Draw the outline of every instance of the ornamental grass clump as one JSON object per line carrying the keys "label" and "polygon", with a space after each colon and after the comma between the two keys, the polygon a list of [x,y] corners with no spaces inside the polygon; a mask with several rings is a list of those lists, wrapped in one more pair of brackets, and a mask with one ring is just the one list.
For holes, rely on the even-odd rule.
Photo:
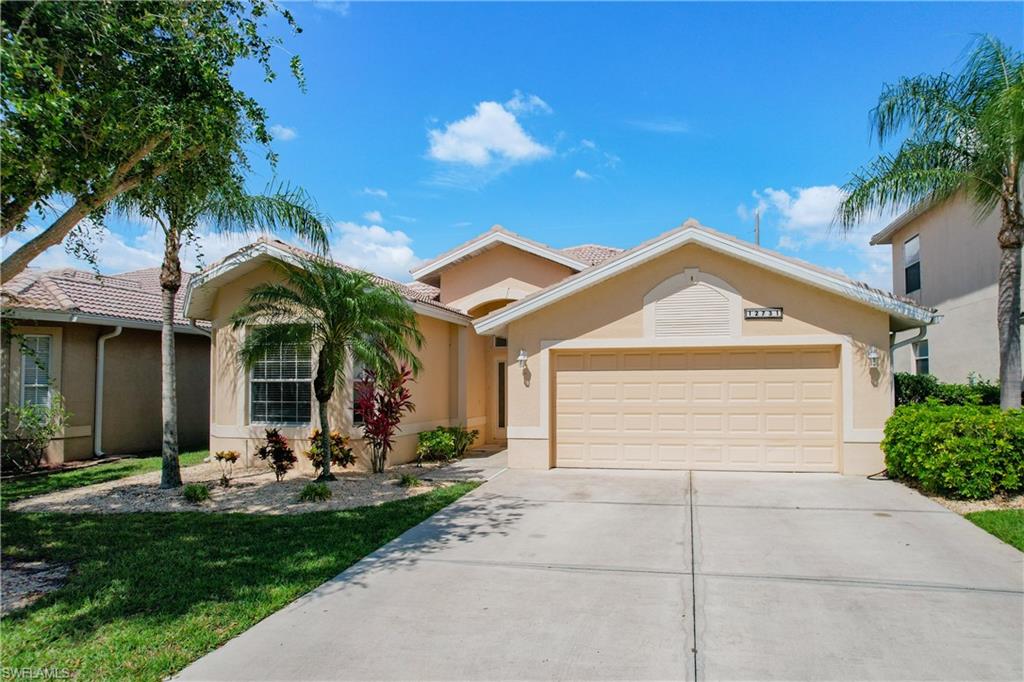
{"label": "ornamental grass clump", "polygon": [[304,486],[300,493],[298,498],[300,502],[322,502],[332,498],[332,492],[328,485],[324,482],[312,482]]}
{"label": "ornamental grass clump", "polygon": [[193,504],[198,504],[207,500],[210,498],[210,492],[206,485],[199,483],[192,483],[184,486],[182,490],[182,494],[185,500]]}

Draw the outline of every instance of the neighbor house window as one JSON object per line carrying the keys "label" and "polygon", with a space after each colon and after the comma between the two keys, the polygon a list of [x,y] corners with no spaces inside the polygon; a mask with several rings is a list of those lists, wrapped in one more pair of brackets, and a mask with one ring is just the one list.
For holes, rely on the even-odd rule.
{"label": "neighbor house window", "polygon": [[494,339],[494,346],[498,348],[502,348],[507,347],[508,343],[507,342],[507,338],[503,337],[497,336]]}
{"label": "neighbor house window", "polygon": [[21,370],[21,404],[26,405],[37,405],[48,406],[50,402],[51,351],[52,337],[48,335],[29,335],[22,337],[21,346],[22,365]]}
{"label": "neighbor house window", "polygon": [[917,235],[907,240],[904,244],[904,262],[905,284],[905,293],[912,293],[921,289],[921,282],[920,243]]}
{"label": "neighbor house window", "polygon": [[912,344],[915,366],[915,373],[920,375],[929,374],[929,341],[921,341]]}
{"label": "neighbor house window", "polygon": [[253,366],[250,381],[251,422],[281,424],[308,424],[311,420],[312,394],[312,358],[310,345],[289,343],[280,345],[271,350]]}

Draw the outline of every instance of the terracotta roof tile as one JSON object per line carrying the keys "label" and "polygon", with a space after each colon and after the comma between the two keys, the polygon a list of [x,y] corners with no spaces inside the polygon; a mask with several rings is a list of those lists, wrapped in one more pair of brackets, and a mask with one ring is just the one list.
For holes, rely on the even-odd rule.
{"label": "terracotta roof tile", "polygon": [[585,244],[561,249],[561,252],[575,259],[593,266],[601,263],[621,253],[623,249],[594,244]]}
{"label": "terracotta roof tile", "polygon": [[[26,310],[55,311],[157,323],[161,323],[161,293],[159,279],[159,268],[151,268],[112,275],[98,275],[94,272],[66,268],[54,270],[27,269],[2,287],[2,297],[5,305]],[[180,324],[186,323],[183,312],[184,295],[191,275],[183,272],[182,283],[175,300],[175,323]]]}

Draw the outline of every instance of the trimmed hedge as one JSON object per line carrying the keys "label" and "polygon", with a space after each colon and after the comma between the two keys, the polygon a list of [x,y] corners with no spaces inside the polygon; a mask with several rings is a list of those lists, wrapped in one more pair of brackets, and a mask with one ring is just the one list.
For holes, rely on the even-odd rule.
{"label": "trimmed hedge", "polygon": [[944,405],[1000,405],[999,385],[983,379],[973,379],[966,384],[949,384],[939,382],[937,378],[927,374],[919,375],[901,372],[894,375],[896,405],[924,403],[929,399],[934,399]]}
{"label": "trimmed hedge", "polygon": [[995,407],[975,405],[944,405],[933,399],[921,404],[902,405],[896,409],[886,424],[882,445],[890,478],[915,482],[925,491],[951,497],[971,499],[987,499],[998,493],[1014,493],[1024,490],[1024,411],[1018,410],[1003,412]]}

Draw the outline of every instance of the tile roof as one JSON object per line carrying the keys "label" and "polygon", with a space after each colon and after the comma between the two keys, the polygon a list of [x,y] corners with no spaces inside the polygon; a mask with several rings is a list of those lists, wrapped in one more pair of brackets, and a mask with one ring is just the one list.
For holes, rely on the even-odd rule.
{"label": "tile roof", "polygon": [[[396,288],[401,294],[411,301],[422,303],[469,319],[464,312],[441,303],[439,299],[440,290],[436,287],[418,282],[406,284],[368,272],[376,283]],[[212,264],[196,275],[197,279],[197,285],[201,286],[203,276],[223,263],[238,257],[239,254],[261,243],[267,244],[303,259],[316,258],[318,257],[313,253],[271,237],[261,236],[257,241],[231,254],[217,262]],[[340,262],[331,260],[333,263],[344,270],[353,271],[360,270]],[[179,293],[184,295],[186,287],[184,285]]]}
{"label": "tile roof", "polygon": [[[62,312],[155,323],[161,323],[161,293],[159,281],[160,268],[150,268],[111,275],[99,275],[93,272],[68,268],[45,270],[28,268],[2,287],[0,294],[4,306],[30,311]],[[191,277],[190,273],[183,273],[181,286],[175,300],[175,323],[186,324],[183,307],[185,292]]]}
{"label": "tile roof", "polygon": [[585,244],[559,249],[564,253],[572,258],[593,266],[601,263],[621,253],[623,249],[595,244]]}

